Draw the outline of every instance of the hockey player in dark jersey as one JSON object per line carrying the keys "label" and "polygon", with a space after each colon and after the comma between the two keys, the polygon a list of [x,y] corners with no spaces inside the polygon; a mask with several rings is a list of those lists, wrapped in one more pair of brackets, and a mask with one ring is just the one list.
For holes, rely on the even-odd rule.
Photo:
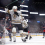
{"label": "hockey player in dark jersey", "polygon": [[12,41],[11,35],[11,31],[12,27],[11,24],[11,20],[9,18],[9,14],[7,12],[6,17],[7,18],[3,18],[3,24],[9,33],[10,42],[11,41]]}
{"label": "hockey player in dark jersey", "polygon": [[43,39],[45,36],[45,23],[44,21],[43,28]]}

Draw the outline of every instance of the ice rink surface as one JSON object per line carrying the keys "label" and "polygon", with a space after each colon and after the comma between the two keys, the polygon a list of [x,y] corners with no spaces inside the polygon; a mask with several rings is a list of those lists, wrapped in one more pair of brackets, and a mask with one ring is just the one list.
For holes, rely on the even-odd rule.
{"label": "ice rink surface", "polygon": [[16,42],[11,41],[10,43],[9,38],[4,39],[6,40],[5,44],[6,43],[5,45],[45,45],[45,38],[44,38],[41,36],[33,36],[32,39],[28,40],[26,41],[28,42],[22,42],[21,38],[20,37],[16,37]]}

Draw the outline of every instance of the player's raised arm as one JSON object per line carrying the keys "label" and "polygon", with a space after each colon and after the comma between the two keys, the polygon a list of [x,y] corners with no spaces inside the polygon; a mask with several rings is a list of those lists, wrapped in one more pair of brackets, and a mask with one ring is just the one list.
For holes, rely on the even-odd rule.
{"label": "player's raised arm", "polygon": [[5,8],[6,13],[9,13],[10,15],[10,10],[7,8]]}

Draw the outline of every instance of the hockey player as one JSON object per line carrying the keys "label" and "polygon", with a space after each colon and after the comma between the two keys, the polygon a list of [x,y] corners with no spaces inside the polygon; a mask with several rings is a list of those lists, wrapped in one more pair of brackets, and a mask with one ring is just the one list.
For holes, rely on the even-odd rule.
{"label": "hockey player", "polygon": [[[20,11],[17,10],[17,6],[14,6],[12,7],[12,10],[9,10],[5,8],[6,13],[10,13],[11,14],[11,19],[12,19],[12,27],[14,27],[12,28],[13,38],[15,43],[16,42],[16,27],[18,27],[19,28],[19,30],[22,30],[22,28],[21,27],[20,28],[18,24],[15,24],[15,22],[18,22],[18,20],[20,21],[21,20],[21,17],[20,14],[22,13]],[[21,26],[21,25],[20,25]]]}
{"label": "hockey player", "polygon": [[13,38],[13,42],[16,42],[16,28],[14,26],[12,29]]}
{"label": "hockey player", "polygon": [[19,30],[21,38],[23,42],[27,42],[26,41],[28,38],[28,34],[29,36],[28,31],[28,24],[26,20],[25,21],[24,17],[22,17],[20,27],[19,25],[17,26]]}
{"label": "hockey player", "polygon": [[25,18],[24,20],[24,16],[22,20],[22,25],[23,31],[21,35],[22,37],[22,41],[25,42],[26,42],[26,40],[28,39],[28,35],[30,40],[32,38],[29,33],[28,29],[29,27],[27,22]]}
{"label": "hockey player", "polygon": [[11,31],[12,27],[11,24],[11,20],[9,18],[9,14],[7,12],[6,17],[7,18],[3,18],[3,23],[5,24],[3,24],[9,33],[9,36],[11,42],[12,40],[11,35]]}
{"label": "hockey player", "polygon": [[23,29],[23,33],[24,39],[21,40],[25,42],[26,40],[27,38],[28,40],[28,24],[26,20],[24,18],[23,16],[22,25]]}
{"label": "hockey player", "polygon": [[45,22],[44,20],[43,29],[43,39],[45,36]]}

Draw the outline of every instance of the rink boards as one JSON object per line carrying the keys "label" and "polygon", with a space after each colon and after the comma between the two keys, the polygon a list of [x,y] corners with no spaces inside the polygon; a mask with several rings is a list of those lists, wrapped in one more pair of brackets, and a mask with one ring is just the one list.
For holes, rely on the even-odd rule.
{"label": "rink boards", "polygon": [[[29,33],[29,35],[34,36],[43,36],[43,33]],[[20,33],[16,33],[16,37],[20,37]],[[7,34],[5,38],[8,38],[9,36]],[[13,37],[13,36],[12,35],[12,37]]]}

